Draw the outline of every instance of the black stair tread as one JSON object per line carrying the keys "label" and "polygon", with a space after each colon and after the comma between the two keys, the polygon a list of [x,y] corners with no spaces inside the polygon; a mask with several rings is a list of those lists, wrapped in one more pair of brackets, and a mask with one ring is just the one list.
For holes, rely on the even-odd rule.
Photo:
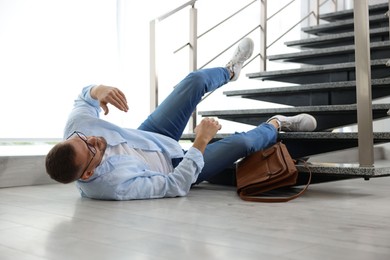
{"label": "black stair tread", "polygon": [[[367,180],[371,178],[389,176],[390,174],[390,166],[388,162],[383,165],[376,165],[373,167],[361,167],[357,164],[347,164],[325,163],[313,163],[308,165],[308,168],[301,164],[297,164],[298,176],[296,186],[306,185],[308,183],[309,179],[308,171],[310,170],[312,174],[310,184],[315,184],[334,181],[361,178]],[[233,186],[236,186],[235,165],[226,169],[222,172],[216,175],[213,179],[209,180],[210,183]]]}
{"label": "black stair tread", "polygon": [[[307,140],[318,141],[326,142],[334,140],[342,142],[357,141],[358,139],[358,132],[280,132],[278,135],[278,139],[283,141],[283,142],[296,140],[298,142],[302,140]],[[374,143],[390,142],[390,132],[373,132]],[[217,133],[213,139],[213,141],[219,140],[227,137],[233,135],[233,133]],[[181,140],[188,140],[193,141],[195,137],[195,133],[186,133],[181,136]]]}
{"label": "black stair tread", "polygon": [[[304,83],[309,84],[311,83],[350,80],[355,80],[354,76],[355,68],[355,62],[348,62],[346,63],[342,63],[326,65],[315,65],[293,69],[279,70],[250,73],[246,74],[247,77],[251,79],[268,80],[297,83],[301,84]],[[371,78],[382,78],[388,76],[386,64],[388,59],[371,60]]]}
{"label": "black stair tread", "polygon": [[[355,51],[355,45],[348,45],[346,46],[342,46],[334,47],[304,51],[289,53],[275,55],[271,55],[267,57],[269,61],[292,62],[297,62],[309,64],[324,64],[325,62],[330,63],[334,63],[351,62],[355,61],[354,57]],[[389,51],[390,41],[384,41],[380,42],[374,42],[370,44],[371,50],[371,59],[382,59],[388,56],[383,55],[385,52],[382,51],[379,55],[373,55],[373,53],[377,51],[384,50]],[[320,58],[327,57],[327,62]]]}
{"label": "black stair tread", "polygon": [[[263,115],[267,118],[276,114],[282,114],[288,116],[294,115],[298,113],[314,113],[318,114],[323,113],[339,113],[352,111],[356,111],[357,106],[356,104],[346,105],[322,106],[310,106],[294,107],[272,108],[247,109],[233,110],[226,110],[204,111],[197,112],[202,116],[223,116],[227,115],[236,116],[242,116]],[[390,104],[373,104],[372,107],[373,110],[382,110],[390,109]],[[257,123],[253,125],[258,125],[258,121]]]}
{"label": "black stair tread", "polygon": [[[342,81],[338,82],[334,82],[318,83],[311,84],[295,85],[279,87],[264,87],[255,89],[233,90],[228,91],[224,91],[223,94],[227,96],[239,96],[245,98],[260,95],[280,94],[283,95],[297,92],[316,91],[322,91],[328,89],[333,89],[340,90],[353,88],[354,90],[356,87],[356,81]],[[390,78],[382,78],[378,79],[372,79],[372,86],[387,86],[390,82]]]}
{"label": "black stair tread", "polygon": [[[354,32],[347,32],[345,33],[333,34],[313,37],[304,39],[285,42],[285,45],[289,47],[306,48],[319,48],[344,45],[349,44],[354,44]],[[379,38],[379,42],[383,40],[388,39],[389,33],[389,27],[385,27],[381,28],[370,29],[370,31],[371,43]]]}
{"label": "black stair tread", "polygon": [[[318,35],[331,34],[345,32],[349,32],[354,30],[354,19],[346,19],[348,20],[344,20],[326,23],[302,28],[302,31],[309,34]],[[379,14],[381,15],[375,15],[369,16],[369,20],[370,28],[375,28],[382,27],[388,24],[389,22],[389,18],[385,15],[383,14]]]}
{"label": "black stair tread", "polygon": [[[310,184],[315,184],[334,181],[359,178],[367,180],[371,178],[390,176],[390,166],[388,162],[377,165],[376,161],[374,167],[362,167],[357,164],[323,163],[310,163],[307,167],[302,164],[298,164],[297,167],[298,173],[299,171],[297,182],[295,186],[300,186],[308,184],[309,178],[308,171],[310,170],[312,174]],[[232,186],[236,186],[235,166],[229,167],[209,181],[212,183]]]}
{"label": "black stair tread", "polygon": [[[290,107],[278,108],[245,109],[239,110],[202,111],[198,111],[201,116],[212,117],[218,117],[218,118],[251,125],[257,126],[259,123],[267,121],[272,116],[280,114],[287,116],[292,116],[301,113],[307,113],[313,115],[317,121],[317,126],[316,131],[321,131],[354,124],[357,122],[357,107],[355,103],[350,105],[315,106]],[[390,108],[390,104],[373,104],[372,107],[374,120],[388,117],[387,112]]]}
{"label": "black stair tread", "polygon": [[[358,133],[356,132],[343,133],[335,132],[282,132],[278,134],[278,140],[281,140],[287,147],[290,153],[293,158],[299,158],[311,156],[334,151],[358,147]],[[381,144],[390,142],[390,132],[373,132],[373,140],[374,144]],[[232,135],[230,132],[225,134],[217,134],[211,142],[214,142]],[[194,134],[183,134],[180,140],[194,140],[195,136]]]}
{"label": "black stair tread", "polygon": [[[353,9],[349,9],[347,10],[337,11],[332,13],[320,14],[320,18],[321,20],[332,21],[349,19],[353,18],[354,14],[354,10]],[[380,4],[370,5],[368,7],[370,16],[371,15],[384,14],[387,12],[388,8],[388,3],[384,3]]]}
{"label": "black stair tread", "polygon": [[[232,97],[237,96],[243,98],[293,106],[307,106],[352,104],[356,103],[356,81],[341,81],[339,82],[333,82],[309,84],[285,86],[281,87],[263,87],[255,89],[234,90],[222,92],[228,97]],[[390,78],[384,78],[380,79],[372,79],[371,83],[372,95],[372,99],[382,98],[390,95]]]}
{"label": "black stair tread", "polygon": [[312,162],[307,165],[308,169],[303,165],[297,165],[297,168],[300,173],[306,173],[310,170],[314,174],[320,174],[346,176],[352,176],[369,178],[373,177],[377,177],[390,176],[390,163],[383,163],[379,162],[377,165],[375,162],[373,167],[361,166],[357,163],[352,164],[340,163],[320,163]]}

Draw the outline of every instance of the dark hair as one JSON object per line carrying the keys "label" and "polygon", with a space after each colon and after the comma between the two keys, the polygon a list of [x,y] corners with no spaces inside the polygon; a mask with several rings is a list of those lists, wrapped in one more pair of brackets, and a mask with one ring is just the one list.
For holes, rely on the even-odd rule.
{"label": "dark hair", "polygon": [[76,152],[74,148],[71,144],[67,143],[59,143],[54,146],[49,152],[46,157],[46,171],[51,178],[61,183],[67,184],[74,181],[78,179],[81,170],[79,166],[75,164]]}

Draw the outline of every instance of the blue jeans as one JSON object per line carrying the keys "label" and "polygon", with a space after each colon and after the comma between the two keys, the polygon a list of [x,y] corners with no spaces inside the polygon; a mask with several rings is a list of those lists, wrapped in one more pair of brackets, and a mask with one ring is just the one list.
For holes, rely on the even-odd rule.
{"label": "blue jeans", "polygon": [[[193,112],[205,93],[212,91],[220,87],[229,82],[230,78],[229,71],[225,68],[219,68],[203,69],[191,73],[176,86],[173,91],[155,110],[141,125],[138,129],[142,130],[154,132],[168,136],[178,141],[182,135],[185,128]],[[199,183],[210,179],[228,167],[232,166],[237,160],[254,152],[265,148],[275,143],[277,136],[277,132],[275,128],[269,124],[263,123],[247,132],[236,133],[226,138],[209,144],[206,148],[204,155],[205,164],[196,182]]]}

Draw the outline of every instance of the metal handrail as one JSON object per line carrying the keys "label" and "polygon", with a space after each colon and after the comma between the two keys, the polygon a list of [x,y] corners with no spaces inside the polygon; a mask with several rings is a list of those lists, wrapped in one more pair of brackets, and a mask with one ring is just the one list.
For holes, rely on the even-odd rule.
{"label": "metal handrail", "polygon": [[[224,19],[220,22],[206,30],[206,31],[196,37],[198,39],[199,39],[203,36],[210,32],[221,25],[229,20],[250,6],[254,3],[258,1],[259,0],[255,0],[241,8],[237,11],[235,12],[231,15]],[[189,45],[189,43],[187,43],[183,45],[173,52],[176,53],[182,49]]]}
{"label": "metal handrail", "polygon": [[295,24],[292,26],[277,38],[270,44],[266,47],[268,48],[270,47],[277,42],[282,38],[288,33],[301,23],[305,20],[311,16],[309,15],[314,15],[314,17],[317,17],[315,13],[312,10],[311,12],[300,20]]}
{"label": "metal handrail", "polygon": [[166,13],[167,14],[162,15],[155,19],[156,20],[160,22],[160,21],[164,20],[169,17],[185,8],[189,6],[194,6],[194,5],[197,0],[192,0],[188,2],[183,4],[180,6],[171,11]]}
{"label": "metal handrail", "polygon": [[158,77],[157,73],[156,42],[156,27],[157,22],[160,22],[187,7],[190,6],[194,7],[197,0],[192,0],[185,3],[171,11],[166,13],[151,21],[150,22],[150,110],[153,111],[158,105]]}
{"label": "metal handrail", "polygon": [[293,0],[291,1],[282,7],[272,15],[269,17],[267,17],[267,21],[271,19],[277,15],[279,13],[286,8],[291,4],[297,0]]}
{"label": "metal handrail", "polygon": [[233,43],[231,44],[226,48],[203,65],[198,68],[201,69],[205,67],[219,57],[225,53],[234,46],[238,43],[243,39],[249,35],[261,26],[258,25],[243,36],[241,37]]}
{"label": "metal handrail", "polygon": [[[201,65],[200,69],[203,68],[220,56],[226,52],[228,50],[238,43],[247,36],[258,28],[260,27],[258,26],[257,26],[248,33],[243,36],[239,39],[217,55],[208,62],[202,66]],[[200,103],[203,101],[217,90],[212,90],[214,91],[209,92],[203,97],[199,103]],[[254,55],[256,56],[246,62],[242,67],[243,68],[252,62],[259,54],[258,55]]]}

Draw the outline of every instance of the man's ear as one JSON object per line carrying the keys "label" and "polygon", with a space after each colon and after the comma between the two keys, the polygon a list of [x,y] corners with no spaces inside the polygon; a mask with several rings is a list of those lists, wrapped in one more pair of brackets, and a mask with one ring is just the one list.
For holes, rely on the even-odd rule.
{"label": "man's ear", "polygon": [[82,177],[81,178],[82,180],[86,180],[90,178],[93,174],[93,171],[89,171],[85,173],[84,173]]}

